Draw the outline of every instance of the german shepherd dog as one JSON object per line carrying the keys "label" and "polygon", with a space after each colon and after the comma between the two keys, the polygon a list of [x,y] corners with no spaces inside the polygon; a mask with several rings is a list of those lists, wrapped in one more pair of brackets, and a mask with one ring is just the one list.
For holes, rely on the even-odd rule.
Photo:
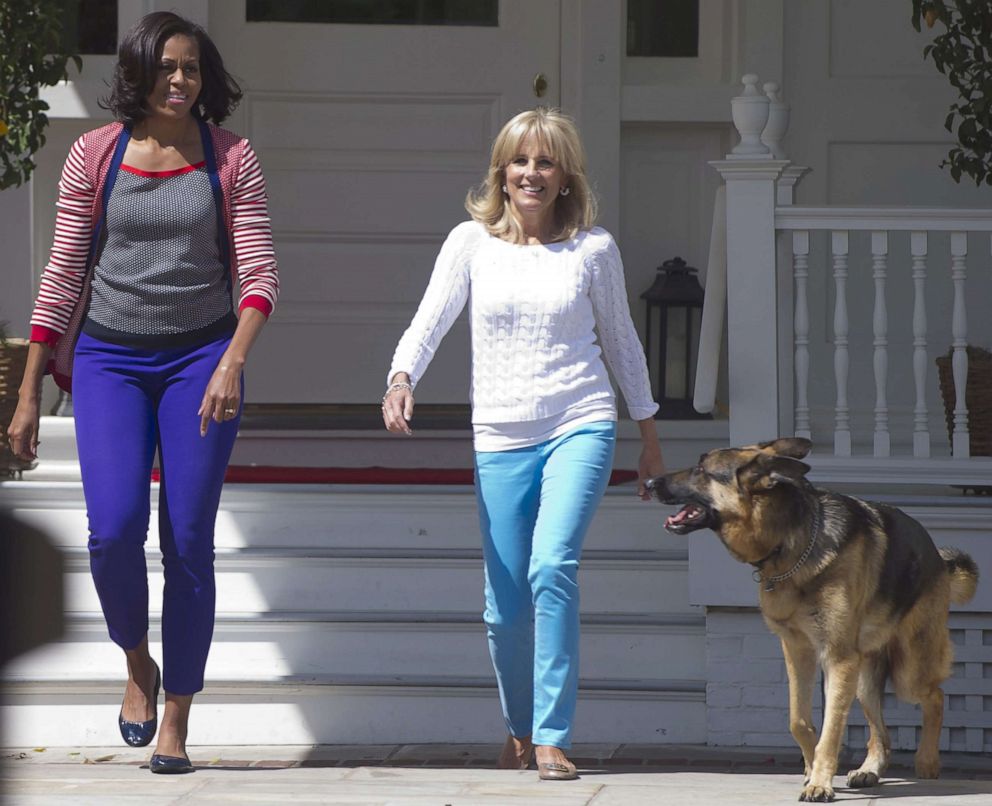
{"label": "german shepherd dog", "polygon": [[[970,556],[953,548],[937,549],[923,526],[900,510],[813,487],[805,477],[811,467],[802,461],[812,444],[801,438],[785,438],[741,448],[715,450],[703,455],[695,467],[651,480],[649,485],[664,504],[683,505],[664,525],[671,533],[684,534],[703,528],[714,530],[734,558],[754,566],[761,612],[768,627],[780,638],[789,682],[790,731],[803,751],[806,777],[799,801],[831,801],[841,739],[854,697],[859,699],[871,730],[864,764],[847,774],[848,787],[874,787],[886,769],[890,754],[890,738],[881,713],[885,683],[890,680],[899,699],[922,705],[923,727],[914,765],[919,778],[936,778],[940,770],[938,743],[943,715],[942,683],[950,674],[952,647],[947,626],[949,603],[966,603],[975,593],[979,570]],[[825,670],[826,697],[822,733],[818,740],[812,720],[812,699],[818,659]]]}

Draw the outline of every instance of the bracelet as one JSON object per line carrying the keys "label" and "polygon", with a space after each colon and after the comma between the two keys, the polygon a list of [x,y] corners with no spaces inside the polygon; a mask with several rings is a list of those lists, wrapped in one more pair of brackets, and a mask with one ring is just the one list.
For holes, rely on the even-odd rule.
{"label": "bracelet", "polygon": [[384,404],[389,395],[394,391],[402,389],[413,391],[413,387],[410,383],[404,382],[398,382],[390,385],[386,390],[385,394],[383,395],[382,402]]}

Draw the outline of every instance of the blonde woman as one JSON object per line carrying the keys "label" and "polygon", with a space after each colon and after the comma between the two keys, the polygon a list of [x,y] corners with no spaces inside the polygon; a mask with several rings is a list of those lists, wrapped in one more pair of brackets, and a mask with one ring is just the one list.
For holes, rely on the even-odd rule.
{"label": "blonde woman", "polygon": [[578,568],[583,539],[610,478],[616,435],[617,405],[602,357],[606,357],[643,439],[637,494],[646,501],[645,480],[664,472],[653,416],[659,406],[652,399],[643,351],[631,321],[619,252],[609,232],[594,226],[596,207],[586,176],[584,152],[574,122],[556,110],[536,109],[511,118],[495,139],[486,180],[465,199],[472,220],[458,225],[447,237],[416,315],[396,348],[381,409],[390,432],[410,435],[416,387],[440,341],[469,299],[472,340],[472,393],[476,483],[485,562],[485,621],[508,734],[498,765],[503,768],[526,769],[534,755],[542,780],[568,780],[578,776],[568,757],[578,682],[579,611]]}

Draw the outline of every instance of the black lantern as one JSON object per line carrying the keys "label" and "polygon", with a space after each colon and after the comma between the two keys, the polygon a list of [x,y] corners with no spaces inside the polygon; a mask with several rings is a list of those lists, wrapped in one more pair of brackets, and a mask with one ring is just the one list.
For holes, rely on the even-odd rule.
{"label": "black lantern", "polygon": [[679,256],[657,268],[657,274],[653,284],[640,297],[646,301],[646,354],[654,395],[660,406],[656,419],[711,419],[711,415],[697,413],[693,407],[694,383],[704,292],[696,277],[696,269],[688,266]]}

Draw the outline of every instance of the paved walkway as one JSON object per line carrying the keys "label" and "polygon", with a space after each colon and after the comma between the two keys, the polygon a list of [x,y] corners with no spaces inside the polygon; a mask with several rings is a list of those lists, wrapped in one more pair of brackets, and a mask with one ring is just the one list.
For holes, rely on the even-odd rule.
{"label": "paved walkway", "polygon": [[[194,747],[190,753],[198,771],[185,776],[152,776],[145,767],[150,752],[125,748],[65,748],[0,750],[0,784],[5,806],[163,806],[167,804],[329,804],[339,806],[542,806],[695,806],[699,804],[790,804],[796,802],[801,782],[798,751],[634,745],[580,745],[571,752],[580,767],[581,779],[571,782],[540,782],[534,771],[497,771],[491,765],[499,749],[496,745],[403,745],[397,746],[239,747]],[[897,754],[884,784],[870,790],[845,790],[843,778],[836,778],[837,801],[871,804],[892,799],[896,805],[941,804],[948,806],[992,806],[992,756],[944,753],[944,776],[938,781],[911,780],[911,755]]]}

